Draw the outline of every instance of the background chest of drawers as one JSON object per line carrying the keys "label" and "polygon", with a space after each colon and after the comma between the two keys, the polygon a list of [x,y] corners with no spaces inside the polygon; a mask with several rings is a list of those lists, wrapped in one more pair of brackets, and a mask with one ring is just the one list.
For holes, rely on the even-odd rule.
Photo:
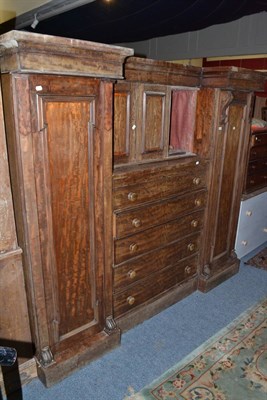
{"label": "background chest of drawers", "polygon": [[247,170],[247,176],[246,183],[245,192],[251,192],[257,189],[267,186],[267,129],[263,129],[259,131],[252,131],[251,135],[250,148],[249,158]]}
{"label": "background chest of drawers", "polygon": [[127,171],[117,170],[113,177],[114,240],[114,315],[117,320],[137,309],[142,313],[142,307],[164,295],[168,291],[177,287],[182,283],[190,280],[196,283],[197,278],[198,256],[202,231],[206,198],[206,186],[207,164],[196,157],[192,157],[185,160],[166,162],[141,166]]}

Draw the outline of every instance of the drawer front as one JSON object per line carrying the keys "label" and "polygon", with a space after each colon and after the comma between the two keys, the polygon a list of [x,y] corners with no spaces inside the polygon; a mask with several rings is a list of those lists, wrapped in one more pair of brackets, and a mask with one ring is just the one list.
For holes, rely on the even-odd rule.
{"label": "drawer front", "polygon": [[258,146],[267,145],[267,134],[265,133],[260,133],[253,135],[252,140],[253,146]]}
{"label": "drawer front", "polygon": [[260,171],[256,174],[250,175],[247,177],[246,186],[246,190],[259,188],[264,186],[267,185],[267,171]]}
{"label": "drawer front", "polygon": [[183,169],[161,170],[154,172],[147,176],[147,171],[137,174],[131,174],[120,180],[118,176],[114,181],[113,202],[113,206],[115,210],[118,209],[129,208],[142,203],[154,201],[162,199],[166,197],[206,187],[206,180],[207,170],[206,165],[194,164],[195,165],[190,164],[190,169],[188,166]]}
{"label": "drawer front", "polygon": [[202,209],[205,205],[206,201],[206,190],[194,192],[187,195],[176,197],[149,205],[145,206],[141,206],[136,209],[117,213],[115,215],[115,220],[114,235],[116,238],[120,238],[164,223],[172,220],[187,213]]}
{"label": "drawer front", "polygon": [[251,147],[250,156],[250,160],[253,160],[262,158],[266,158],[267,154],[267,145],[263,145],[265,146],[256,146],[252,148]]}
{"label": "drawer front", "polygon": [[254,196],[246,200],[241,202],[238,225],[238,231],[246,229],[250,229],[251,226],[257,224],[258,222],[264,224],[262,225],[267,225],[267,191],[256,196]]}
{"label": "drawer front", "polygon": [[264,226],[264,221],[257,221],[246,228],[238,231],[236,240],[235,249],[237,256],[240,258],[249,253],[267,241],[267,217]]}
{"label": "drawer front", "polygon": [[260,172],[264,170],[267,172],[267,158],[263,159],[257,160],[254,161],[251,161],[248,166],[248,173],[249,175],[254,174]]}
{"label": "drawer front", "polygon": [[115,241],[115,250],[114,261],[116,265],[126,260],[137,256],[146,252],[168,244],[180,238],[198,231],[203,228],[204,211],[201,210],[177,219],[165,224],[152,228],[146,230],[126,238],[119,239]]}
{"label": "drawer front", "polygon": [[126,286],[151,275],[151,283],[154,278],[153,274],[161,269],[175,265],[180,260],[198,252],[200,243],[200,234],[195,234],[161,248],[154,250],[132,259],[114,268],[114,285],[115,291],[118,289]]}
{"label": "drawer front", "polygon": [[172,267],[159,272],[151,277],[150,277],[114,295],[114,314],[115,318],[120,316],[158,295],[180,283],[196,275],[197,267],[197,256],[194,256],[181,261]]}

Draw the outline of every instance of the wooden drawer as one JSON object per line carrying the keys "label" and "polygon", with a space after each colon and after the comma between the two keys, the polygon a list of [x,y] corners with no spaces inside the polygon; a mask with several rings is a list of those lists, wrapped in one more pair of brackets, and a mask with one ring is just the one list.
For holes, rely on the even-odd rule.
{"label": "wooden drawer", "polygon": [[254,146],[258,146],[267,145],[267,134],[265,133],[259,133],[254,135],[253,134],[251,141],[252,145]]}
{"label": "wooden drawer", "polygon": [[254,160],[264,158],[266,158],[267,154],[267,145],[262,145],[264,146],[255,146],[251,148],[250,153],[250,160]]}
{"label": "wooden drawer", "polygon": [[253,161],[250,162],[248,166],[248,173],[249,175],[257,173],[262,171],[265,170],[267,171],[267,156],[266,158]]}
{"label": "wooden drawer", "polygon": [[200,233],[192,235],[177,241],[134,258],[114,268],[114,285],[115,291],[119,288],[124,287],[146,277],[151,275],[151,281],[154,279],[152,275],[156,272],[162,269],[176,264],[180,260],[198,252],[200,243]]}
{"label": "wooden drawer", "polygon": [[267,185],[267,170],[263,171],[260,171],[256,174],[251,175],[247,176],[246,186],[246,190],[259,188]]}
{"label": "wooden drawer", "polygon": [[180,283],[196,275],[198,258],[196,255],[183,260],[175,265],[159,272],[150,277],[150,276],[134,285],[131,286],[122,291],[115,294],[114,297],[114,316],[116,318],[131,310],[158,295]]}
{"label": "wooden drawer", "polygon": [[201,209],[205,206],[206,200],[206,191],[202,190],[181,196],[168,199],[145,206],[141,206],[135,209],[116,213],[115,216],[114,237],[119,238],[159,225],[172,220],[189,212]]}
{"label": "wooden drawer", "polygon": [[170,196],[206,187],[207,164],[198,160],[185,164],[171,167],[148,169],[140,170],[114,176],[113,205],[114,209],[130,208],[145,202],[150,202]]}
{"label": "wooden drawer", "polygon": [[190,214],[167,223],[135,234],[125,238],[116,240],[115,243],[115,248],[114,263],[117,264],[121,263],[126,260],[137,256],[146,252],[163,246],[176,240],[181,237],[191,234],[200,230],[203,226],[204,211],[202,210]]}

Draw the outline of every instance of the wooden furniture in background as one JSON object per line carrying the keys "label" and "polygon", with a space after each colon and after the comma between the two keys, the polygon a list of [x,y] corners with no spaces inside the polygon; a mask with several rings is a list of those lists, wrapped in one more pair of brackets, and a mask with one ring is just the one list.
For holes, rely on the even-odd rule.
{"label": "wooden furniture in background", "polygon": [[249,157],[247,165],[247,172],[244,191],[246,193],[250,193],[258,189],[266,187],[267,189],[267,128],[255,128],[251,130],[250,141]]}
{"label": "wooden furniture in background", "polygon": [[112,206],[111,194],[112,174],[112,106],[113,80],[122,78],[122,65],[125,57],[131,54],[133,50],[81,41],[15,31],[1,36],[2,59],[1,63],[3,98],[16,219],[19,243],[23,251],[24,268],[32,333],[35,344],[39,378],[48,386],[67,376],[71,371],[120,343],[120,334],[113,319],[112,300]]}
{"label": "wooden furniture in background", "polygon": [[246,177],[244,184],[241,206],[239,217],[237,233],[235,246],[238,257],[241,258],[261,245],[267,240],[267,128],[259,128],[253,127],[250,133],[249,151],[246,168]]}

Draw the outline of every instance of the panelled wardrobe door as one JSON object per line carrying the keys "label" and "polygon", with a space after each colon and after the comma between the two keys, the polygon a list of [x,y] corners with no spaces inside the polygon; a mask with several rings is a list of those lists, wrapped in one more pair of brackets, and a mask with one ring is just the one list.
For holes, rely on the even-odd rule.
{"label": "panelled wardrobe door", "polygon": [[257,71],[233,67],[203,68],[202,85],[197,111],[197,135],[200,140],[197,144],[200,154],[210,159],[210,178],[207,210],[200,261],[199,290],[208,291],[237,272],[239,268],[239,261],[235,252],[235,240],[242,194],[246,173],[246,166],[249,153],[250,125],[252,100],[253,92],[264,90],[265,74]]}
{"label": "panelled wardrobe door", "polygon": [[15,74],[10,82],[6,81],[6,87],[10,87],[15,94],[13,107],[17,118],[17,130],[12,146],[19,155],[17,166],[20,194],[20,205],[24,228],[20,238],[24,244],[28,278],[28,289],[36,311],[34,317],[39,375],[47,386],[62,378],[74,368],[119,341],[119,333],[112,321],[111,278],[111,270],[105,268],[106,262],[111,259],[111,247],[109,234],[112,225],[108,199],[110,195],[112,148],[111,123],[112,83],[90,78],[41,75],[20,76]]}
{"label": "panelled wardrobe door", "polygon": [[248,133],[249,125],[248,121],[250,108],[251,94],[244,92],[216,91],[214,95],[214,104],[216,117],[214,137],[211,141],[213,145],[210,156],[211,160],[211,176],[209,196],[208,213],[205,236],[202,251],[203,259],[201,263],[203,266],[199,281],[199,286],[200,290],[207,291],[238,271],[239,263],[234,250],[236,233],[245,169],[245,162],[248,146]]}
{"label": "panelled wardrobe door", "polygon": [[136,158],[140,161],[166,158],[168,154],[169,134],[170,106],[170,90],[167,85],[153,85],[145,83],[145,84],[138,84],[138,96],[140,100],[140,104],[136,123],[137,127],[137,153]]}
{"label": "panelled wardrobe door", "polygon": [[114,164],[117,165],[130,163],[135,160],[136,150],[135,141],[136,143],[136,120],[137,98],[133,83],[127,82],[117,82],[114,86],[114,137],[113,141],[114,149]]}

